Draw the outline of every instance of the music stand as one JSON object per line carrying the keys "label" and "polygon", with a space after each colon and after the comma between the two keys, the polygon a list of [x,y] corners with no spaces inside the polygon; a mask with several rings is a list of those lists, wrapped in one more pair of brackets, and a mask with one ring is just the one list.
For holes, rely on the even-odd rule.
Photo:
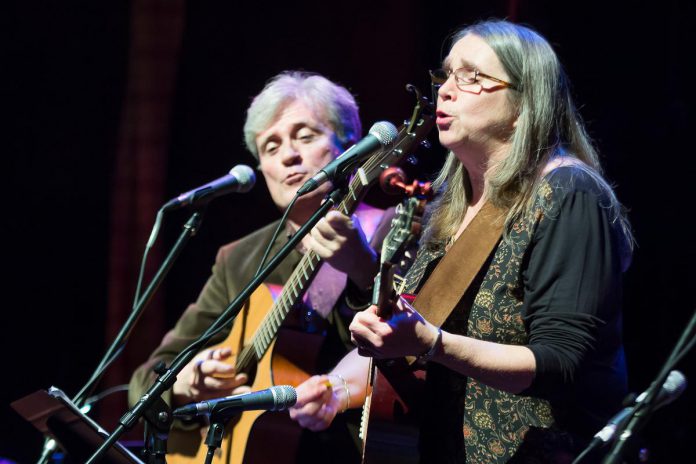
{"label": "music stand", "polygon": [[[16,401],[11,404],[12,408],[29,422],[33,424],[41,433],[49,435],[59,443],[61,447],[70,457],[74,462],[85,462],[107,438],[109,434],[94,421],[79,410],[63,391],[51,386],[48,391],[40,390]],[[142,461],[121,445],[117,443],[105,454],[101,462],[108,464],[143,464]]]}

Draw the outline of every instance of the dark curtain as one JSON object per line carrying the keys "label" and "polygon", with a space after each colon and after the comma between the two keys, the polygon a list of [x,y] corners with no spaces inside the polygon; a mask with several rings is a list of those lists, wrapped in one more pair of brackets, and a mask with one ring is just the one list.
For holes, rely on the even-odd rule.
{"label": "dark curtain", "polygon": [[[184,2],[180,0],[133,0],[132,5],[127,85],[114,166],[114,175],[112,187],[108,279],[108,298],[106,328],[106,341],[113,341],[131,311],[136,280],[143,251],[159,207],[163,203],[170,135],[170,124],[185,13]],[[158,295],[146,309],[122,355],[107,372],[102,384],[109,386],[127,383],[135,366],[143,362],[156,345],[164,328],[163,299]],[[125,394],[109,396],[100,406],[100,422],[107,427],[114,423],[126,409]],[[145,280],[146,285],[161,262],[161,248],[156,246],[149,257]]]}

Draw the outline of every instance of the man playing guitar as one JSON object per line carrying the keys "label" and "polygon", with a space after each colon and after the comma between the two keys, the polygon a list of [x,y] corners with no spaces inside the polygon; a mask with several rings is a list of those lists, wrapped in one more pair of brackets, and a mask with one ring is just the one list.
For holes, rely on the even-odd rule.
{"label": "man playing guitar", "polygon": [[[288,71],[274,77],[254,100],[248,110],[244,131],[247,148],[257,159],[271,197],[280,210],[285,210],[302,184],[361,137],[361,126],[354,97],[345,89],[321,76]],[[389,227],[389,219],[379,210],[360,203],[352,217],[333,210],[304,239],[300,248],[289,255],[268,278],[268,284],[285,285],[306,252],[311,251],[325,261],[305,295],[305,307],[291,310],[287,318],[298,332],[313,332],[326,335],[314,372],[324,372],[346,353],[351,346],[347,327],[353,315],[349,301],[365,299],[362,291],[369,287],[378,267],[376,244]],[[151,368],[159,361],[169,362],[184,348],[205,330],[253,277],[259,266],[264,251],[276,226],[276,222],[220,249],[210,277],[196,302],[191,304],[146,363],[137,369],[131,380],[129,398],[135,402],[155,378]],[[256,369],[238,373],[232,362],[241,346],[219,346],[204,350],[182,370],[173,389],[163,398],[173,406],[250,391]],[[331,446],[333,458],[355,463],[359,452],[342,423],[329,433],[330,439],[304,436],[297,454],[277,443],[275,451],[288,462],[305,462],[326,452],[319,443]],[[330,185],[326,184],[298,200],[290,212],[286,231],[271,246],[271,256],[318,208]],[[239,314],[235,327],[247,318],[262,317],[269,308],[253,308]],[[169,449],[193,457],[195,453],[179,443],[175,433],[169,439]],[[244,452],[245,442],[231,444],[238,455]],[[292,342],[305,351],[317,351],[304,342]],[[336,446],[345,443],[348,448],[336,454]],[[174,424],[186,430],[196,426],[188,424]],[[228,333],[222,333],[213,341],[218,344]],[[278,384],[278,372],[271,372],[271,378]]]}

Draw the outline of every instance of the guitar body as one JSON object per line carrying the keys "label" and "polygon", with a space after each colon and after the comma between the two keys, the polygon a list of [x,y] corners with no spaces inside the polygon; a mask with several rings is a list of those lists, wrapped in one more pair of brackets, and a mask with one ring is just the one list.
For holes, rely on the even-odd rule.
{"label": "guitar body", "polygon": [[[298,424],[291,420],[286,412],[246,411],[230,421],[226,428],[222,446],[216,452],[214,464],[234,464],[268,462],[281,463],[293,463],[302,429]],[[267,350],[249,374],[252,392],[283,384],[296,386],[309,378],[314,369],[324,336],[311,334],[288,328],[281,328]],[[215,347],[230,347],[234,355],[225,362],[237,365],[237,357],[259,327],[279,291],[278,286],[262,285],[254,292],[236,320],[227,339]],[[167,462],[171,464],[199,464],[205,461],[207,448],[204,443],[207,427],[190,430],[173,429],[170,434]]]}

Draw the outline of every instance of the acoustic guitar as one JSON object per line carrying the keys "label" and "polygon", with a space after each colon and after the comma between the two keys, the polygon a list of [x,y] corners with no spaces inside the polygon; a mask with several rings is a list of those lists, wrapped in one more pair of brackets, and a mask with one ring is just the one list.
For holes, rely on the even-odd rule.
{"label": "acoustic guitar", "polygon": [[[231,347],[233,355],[227,362],[235,366],[237,372],[243,372],[249,375],[251,389],[256,391],[280,384],[298,385],[310,377],[316,356],[323,340],[321,336],[283,328],[283,324],[294,305],[301,299],[321,264],[320,257],[311,251],[305,254],[287,282],[281,289],[269,285],[260,287],[254,292],[237,318],[228,337],[217,347]],[[245,411],[227,424],[222,445],[216,452],[213,462],[217,464],[274,463],[294,462],[301,428],[285,414],[259,411]],[[357,172],[347,187],[347,194],[336,209],[349,216],[353,212],[369,187],[375,183],[384,169],[404,162],[412,155],[434,125],[434,113],[432,105],[416,88],[409,86],[416,95],[417,102],[410,119],[401,126],[395,142],[371,157]],[[203,442],[207,427],[190,431],[174,430],[170,433],[167,459],[170,464],[195,464],[204,462],[207,449]]]}

